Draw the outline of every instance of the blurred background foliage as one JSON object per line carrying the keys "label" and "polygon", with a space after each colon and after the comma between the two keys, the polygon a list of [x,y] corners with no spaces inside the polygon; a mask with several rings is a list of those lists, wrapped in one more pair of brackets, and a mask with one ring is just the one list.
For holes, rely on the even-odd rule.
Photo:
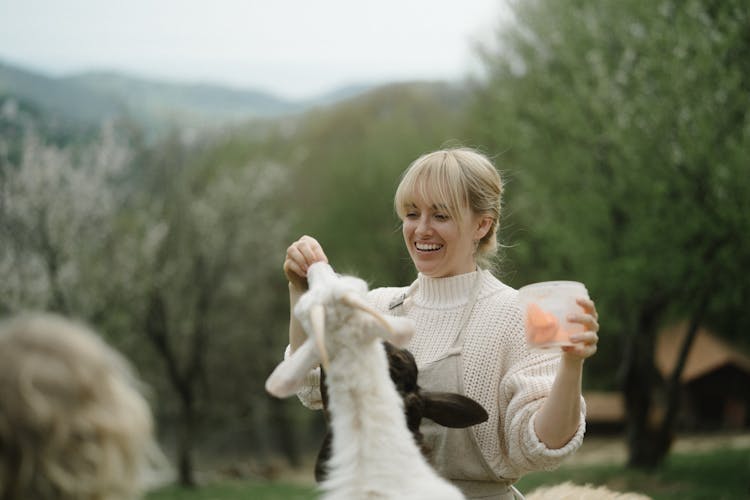
{"label": "blurred background foliage", "polygon": [[[132,359],[149,386],[165,444],[173,452],[183,484],[193,483],[196,464],[227,464],[239,456],[265,468],[278,457],[295,464],[319,443],[321,417],[293,402],[267,398],[262,383],[283,354],[288,318],[287,291],[281,268],[286,246],[303,233],[318,237],[338,271],[360,275],[374,286],[405,285],[415,278],[391,203],[401,172],[422,153],[454,144],[475,147],[492,157],[506,181],[497,276],[514,286],[551,278],[585,281],[602,317],[600,352],[587,365],[586,388],[622,390],[626,399],[632,465],[657,464],[668,450],[673,423],[650,429],[646,419],[657,381],[653,361],[654,336],[662,325],[683,318],[708,326],[743,349],[749,349],[750,257],[750,5],[744,0],[518,2],[514,22],[497,27],[497,43],[481,49],[485,77],[462,83],[420,82],[385,85],[297,107],[265,103],[238,119],[238,103],[224,95],[210,119],[195,113],[211,108],[205,90],[184,112],[139,113],[146,101],[132,104],[141,93],[152,100],[171,91],[139,82],[128,108],[114,107],[100,89],[133,88],[98,75],[93,83],[52,80],[0,65],[0,313],[37,309],[53,310],[89,321]],[[95,93],[89,110],[68,111],[72,94],[85,106],[86,92]],[[188,106],[191,93],[183,92],[163,105]]]}

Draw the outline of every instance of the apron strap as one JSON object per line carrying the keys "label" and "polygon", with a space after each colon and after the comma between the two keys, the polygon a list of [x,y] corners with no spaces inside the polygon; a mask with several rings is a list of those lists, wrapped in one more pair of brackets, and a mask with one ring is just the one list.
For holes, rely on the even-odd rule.
{"label": "apron strap", "polygon": [[[465,336],[465,329],[470,319],[480,291],[483,279],[483,270],[477,266],[475,281],[473,285],[467,302],[462,310],[461,319],[456,337],[453,343],[446,354],[454,354],[462,352]],[[388,305],[388,309],[391,314],[401,316],[404,312],[403,307],[418,287],[418,280],[415,280],[405,292],[393,298]]]}

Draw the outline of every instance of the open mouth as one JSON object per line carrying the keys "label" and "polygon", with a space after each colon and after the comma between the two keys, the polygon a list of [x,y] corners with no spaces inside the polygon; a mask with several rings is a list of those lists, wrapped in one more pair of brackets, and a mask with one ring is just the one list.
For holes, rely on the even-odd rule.
{"label": "open mouth", "polygon": [[438,251],[443,248],[443,245],[432,243],[415,243],[415,247],[418,251],[423,252],[433,252]]}

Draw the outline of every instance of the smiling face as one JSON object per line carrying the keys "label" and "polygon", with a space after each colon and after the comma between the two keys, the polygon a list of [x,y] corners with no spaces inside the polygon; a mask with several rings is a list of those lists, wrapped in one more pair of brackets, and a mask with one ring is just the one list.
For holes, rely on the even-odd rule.
{"label": "smiling face", "polygon": [[409,254],[418,271],[427,276],[435,278],[454,276],[474,271],[476,267],[475,254],[477,241],[486,234],[489,224],[486,219],[474,214],[466,206],[457,211],[449,211],[444,205],[432,203],[423,199],[414,199],[405,206],[402,221],[402,231]]}
{"label": "smiling face", "polygon": [[404,239],[410,255],[418,271],[429,277],[448,277],[475,271],[478,258],[480,264],[485,265],[496,248],[496,233],[502,187],[499,175],[487,158],[472,150],[458,148],[431,152],[416,159],[404,173],[394,199],[394,207],[401,220]]}

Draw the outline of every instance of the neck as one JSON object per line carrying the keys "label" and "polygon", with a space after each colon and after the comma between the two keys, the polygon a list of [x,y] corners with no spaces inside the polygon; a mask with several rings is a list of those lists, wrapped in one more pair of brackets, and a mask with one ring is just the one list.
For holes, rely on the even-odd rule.
{"label": "neck", "polygon": [[372,474],[373,470],[381,469],[397,457],[410,457],[411,462],[404,466],[406,473],[421,456],[406,425],[402,401],[389,376],[387,358],[382,344],[377,340],[369,345],[340,350],[332,361],[327,374],[328,404],[333,432],[332,455],[342,467],[338,470],[334,463],[329,477],[332,481],[338,475]]}
{"label": "neck", "polygon": [[415,301],[420,304],[430,307],[436,307],[445,308],[462,306],[467,303],[467,298],[471,296],[475,287],[480,286],[484,274],[480,271],[455,276],[447,278],[441,278],[437,279],[422,275],[418,277],[415,291],[413,295]]}

